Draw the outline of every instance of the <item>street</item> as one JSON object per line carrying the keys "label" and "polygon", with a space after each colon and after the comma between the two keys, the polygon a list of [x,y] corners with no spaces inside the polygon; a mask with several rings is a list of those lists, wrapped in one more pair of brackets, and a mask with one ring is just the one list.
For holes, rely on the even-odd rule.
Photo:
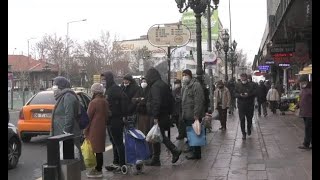
{"label": "street", "polygon": [[[196,161],[189,161],[184,158],[186,154],[182,154],[175,165],[171,165],[171,156],[166,151],[164,146],[162,145],[161,161],[162,167],[145,167],[142,175],[130,175],[114,174],[103,169],[104,179],[190,179],[220,179],[236,180],[249,179],[264,179],[273,180],[286,179],[307,180],[312,179],[312,150],[302,150],[297,148],[301,143],[303,139],[304,128],[303,121],[291,113],[280,117],[279,112],[275,116],[271,113],[266,117],[259,117],[255,114],[253,125],[252,135],[243,142],[237,113],[228,116],[227,127],[226,133],[219,130],[220,121],[213,121],[213,132],[207,134],[207,145],[202,148],[203,159]],[[46,157],[45,136],[32,139],[31,143],[23,144],[22,156],[16,169],[8,170],[8,176],[10,180],[35,180],[40,179],[42,171],[41,167],[46,161]],[[177,131],[174,126],[171,130],[171,140],[182,149],[184,145],[183,141],[174,140],[177,135]],[[112,160],[112,152],[108,143],[106,143],[108,151],[104,153],[104,165],[109,164]],[[84,170],[82,173],[82,179],[86,179]]]}

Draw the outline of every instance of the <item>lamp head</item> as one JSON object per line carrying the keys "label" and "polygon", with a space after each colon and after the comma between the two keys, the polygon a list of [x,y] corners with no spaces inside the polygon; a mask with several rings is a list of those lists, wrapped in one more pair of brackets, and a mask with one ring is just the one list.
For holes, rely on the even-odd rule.
{"label": "lamp head", "polygon": [[237,44],[238,43],[234,40],[232,44],[234,50],[235,49],[236,49]]}

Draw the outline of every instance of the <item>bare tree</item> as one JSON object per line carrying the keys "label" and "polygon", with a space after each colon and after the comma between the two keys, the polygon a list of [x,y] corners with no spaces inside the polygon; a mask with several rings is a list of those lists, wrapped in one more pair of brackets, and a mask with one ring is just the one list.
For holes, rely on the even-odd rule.
{"label": "bare tree", "polygon": [[139,49],[134,52],[134,56],[131,60],[129,65],[132,72],[134,73],[138,73],[139,71],[139,63],[142,59],[143,63],[143,67],[144,71],[145,71],[154,65],[154,62],[152,58],[152,53],[145,45],[143,48]]}

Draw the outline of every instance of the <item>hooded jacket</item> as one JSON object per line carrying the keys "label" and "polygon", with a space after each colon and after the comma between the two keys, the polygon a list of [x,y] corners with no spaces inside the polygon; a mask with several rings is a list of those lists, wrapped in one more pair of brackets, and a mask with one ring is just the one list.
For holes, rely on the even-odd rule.
{"label": "hooded jacket", "polygon": [[106,82],[106,89],[105,94],[106,98],[109,103],[109,107],[110,111],[109,116],[109,120],[106,125],[110,125],[116,127],[121,127],[123,124],[122,117],[125,117],[127,114],[127,97],[120,87],[115,83],[113,73],[109,71],[102,74],[105,78]]}
{"label": "hooded jacket", "polygon": [[124,76],[124,80],[125,79],[130,81],[130,84],[127,86],[122,85],[121,87],[124,92],[128,98],[128,115],[133,115],[136,109],[136,104],[132,102],[132,98],[137,94],[140,88],[137,84],[136,82],[131,75],[128,74]]}
{"label": "hooded jacket", "polygon": [[159,73],[155,68],[152,68],[147,71],[146,78],[148,85],[150,88],[149,92],[148,92],[146,105],[148,114],[155,119],[158,119],[160,128],[162,128],[166,129],[170,128],[169,115],[170,111],[171,111],[168,106],[169,106],[169,97],[172,96],[170,88],[161,78],[160,74]]}

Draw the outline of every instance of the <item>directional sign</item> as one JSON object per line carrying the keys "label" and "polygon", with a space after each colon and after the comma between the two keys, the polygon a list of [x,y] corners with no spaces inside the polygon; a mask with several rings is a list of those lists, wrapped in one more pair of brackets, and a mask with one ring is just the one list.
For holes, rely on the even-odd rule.
{"label": "directional sign", "polygon": [[180,24],[165,24],[167,25],[156,24],[151,27],[148,32],[148,39],[150,43],[154,46],[159,47],[173,47],[182,46],[186,45],[189,41],[191,36],[191,33],[187,26]]}

